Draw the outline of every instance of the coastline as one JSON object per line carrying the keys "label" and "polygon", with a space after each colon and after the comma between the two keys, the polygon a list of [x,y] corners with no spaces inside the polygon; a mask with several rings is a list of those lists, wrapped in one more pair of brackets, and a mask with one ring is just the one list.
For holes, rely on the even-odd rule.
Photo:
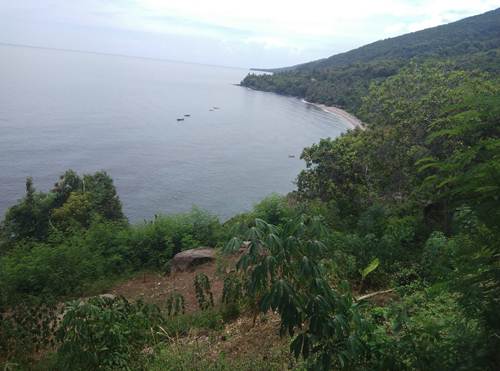
{"label": "coastline", "polygon": [[302,102],[316,107],[321,109],[326,112],[331,113],[338,115],[342,117],[350,124],[352,129],[358,128],[364,131],[365,127],[365,124],[355,116],[340,108],[332,106],[327,106],[323,104],[309,102],[302,98]]}

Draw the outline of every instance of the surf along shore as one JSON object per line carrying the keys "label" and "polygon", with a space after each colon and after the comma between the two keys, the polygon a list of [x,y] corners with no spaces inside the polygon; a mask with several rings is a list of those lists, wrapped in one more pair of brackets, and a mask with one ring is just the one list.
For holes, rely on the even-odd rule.
{"label": "surf along shore", "polygon": [[364,131],[365,127],[363,122],[353,115],[344,110],[337,107],[331,106],[327,106],[323,104],[309,102],[303,99],[302,98],[302,102],[312,105],[321,109],[326,112],[332,113],[342,117],[346,120],[353,129],[359,128]]}

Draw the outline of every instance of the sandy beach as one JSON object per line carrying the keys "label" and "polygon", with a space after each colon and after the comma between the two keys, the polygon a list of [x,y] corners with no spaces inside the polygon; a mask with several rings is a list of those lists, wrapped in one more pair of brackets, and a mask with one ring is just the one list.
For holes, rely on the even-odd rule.
{"label": "sandy beach", "polygon": [[325,111],[326,112],[333,113],[343,117],[347,122],[351,125],[352,129],[360,128],[362,130],[366,129],[365,128],[364,123],[356,117],[353,115],[337,107],[331,106],[327,106],[323,104],[314,103],[306,101],[307,100],[301,99],[304,103],[312,105],[321,109]]}

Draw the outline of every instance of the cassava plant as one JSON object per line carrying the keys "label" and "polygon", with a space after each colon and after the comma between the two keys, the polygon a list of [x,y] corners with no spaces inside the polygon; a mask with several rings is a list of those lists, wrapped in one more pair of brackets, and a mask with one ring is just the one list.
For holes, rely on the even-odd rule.
{"label": "cassava plant", "polygon": [[221,303],[222,301],[222,314],[224,321],[229,321],[235,319],[239,316],[240,312],[240,308],[241,302],[244,296],[243,283],[242,277],[236,272],[231,272],[224,277],[224,282]]}
{"label": "cassava plant", "polygon": [[214,307],[214,302],[213,295],[211,291],[211,287],[209,279],[206,275],[202,273],[198,273],[195,277],[194,283],[195,291],[198,303],[201,310],[205,310],[211,307]]}
{"label": "cassava plant", "polygon": [[228,305],[240,301],[243,296],[243,284],[241,278],[234,272],[233,272],[225,276],[224,280],[222,296],[222,304]]}
{"label": "cassava plant", "polygon": [[64,310],[64,306],[51,302],[22,302],[12,307],[9,311],[0,313],[0,358],[13,359],[26,357],[26,355],[43,349],[49,349],[55,346],[55,333],[58,322],[58,316]]}
{"label": "cassava plant", "polygon": [[168,296],[166,306],[167,304],[167,312],[169,316],[174,316],[180,314],[184,314],[185,312],[185,300],[183,295],[177,292],[173,292]]}
{"label": "cassava plant", "polygon": [[365,351],[364,342],[367,335],[367,326],[358,313],[358,306],[345,283],[334,288],[327,279],[327,275],[323,268],[323,263],[328,257],[328,249],[324,242],[326,235],[326,231],[319,218],[308,218],[303,216],[286,222],[281,229],[258,218],[243,239],[235,236],[226,247],[227,252],[238,251],[244,240],[249,241],[246,253],[242,255],[237,264],[237,268],[245,273],[249,279],[248,292],[251,298],[255,300],[261,312],[274,311],[278,312],[281,318],[281,334],[287,333],[292,337],[291,350],[296,357],[302,356],[313,369],[320,370],[345,368],[351,369],[364,360]]}

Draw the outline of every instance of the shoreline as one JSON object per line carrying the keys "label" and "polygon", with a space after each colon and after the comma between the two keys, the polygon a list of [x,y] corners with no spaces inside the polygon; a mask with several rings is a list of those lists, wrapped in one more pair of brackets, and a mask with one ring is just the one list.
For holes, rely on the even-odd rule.
{"label": "shoreline", "polygon": [[[366,130],[366,125],[360,119],[346,111],[340,108],[333,106],[327,106],[323,104],[310,102],[304,99],[299,97],[294,97],[300,99],[300,101],[306,104],[314,106],[326,112],[340,116],[352,127],[347,130],[353,130],[358,128],[361,130]],[[233,85],[246,88],[255,91],[257,91],[276,94],[282,96],[287,96],[282,94],[281,94],[270,91],[266,91],[255,89],[251,87],[240,84],[233,84]]]}
{"label": "shoreline", "polygon": [[352,130],[358,128],[364,131],[365,127],[365,124],[355,116],[340,108],[332,106],[327,106],[323,104],[315,103],[304,100],[306,99],[301,99],[301,101],[307,104],[312,105],[326,112],[335,114],[345,119],[350,125]]}

